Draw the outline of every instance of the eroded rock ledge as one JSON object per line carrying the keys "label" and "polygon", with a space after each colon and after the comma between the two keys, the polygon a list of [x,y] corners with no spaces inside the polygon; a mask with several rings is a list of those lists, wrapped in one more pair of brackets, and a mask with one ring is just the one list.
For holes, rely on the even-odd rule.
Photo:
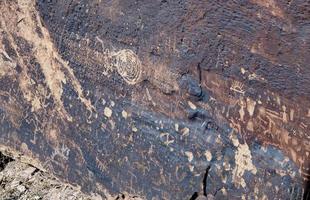
{"label": "eroded rock ledge", "polygon": [[0,160],[1,164],[0,177],[0,196],[2,200],[17,199],[31,199],[35,200],[44,199],[55,199],[90,200],[101,199],[82,194],[78,188],[60,182],[59,180],[45,172],[44,172],[33,166],[29,164],[23,163],[15,160],[9,157],[4,155],[0,151]]}
{"label": "eroded rock ledge", "polygon": [[52,175],[47,172],[40,169],[28,163],[21,162],[20,160],[15,160],[12,158],[1,153],[0,151],[0,200],[10,200],[14,199],[23,200],[88,200],[142,200],[134,195],[125,194],[121,194],[114,196],[107,194],[103,196],[92,194],[94,195],[87,195],[82,193],[79,187],[74,186],[62,182],[58,179]]}

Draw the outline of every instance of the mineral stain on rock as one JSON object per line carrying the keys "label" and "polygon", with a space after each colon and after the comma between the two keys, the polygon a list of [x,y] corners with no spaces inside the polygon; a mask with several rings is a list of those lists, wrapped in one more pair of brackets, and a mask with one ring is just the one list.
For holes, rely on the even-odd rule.
{"label": "mineral stain on rock", "polygon": [[28,156],[34,159],[27,161],[36,163],[62,180],[78,186],[86,193],[96,193],[102,196],[124,193],[135,194],[144,199],[189,199],[194,197],[220,199],[308,199],[310,137],[309,96],[310,73],[307,60],[310,52],[309,41],[309,3],[305,1],[260,0],[256,1],[131,1],[88,1],[2,0],[0,6],[0,145],[16,153],[15,160]]}

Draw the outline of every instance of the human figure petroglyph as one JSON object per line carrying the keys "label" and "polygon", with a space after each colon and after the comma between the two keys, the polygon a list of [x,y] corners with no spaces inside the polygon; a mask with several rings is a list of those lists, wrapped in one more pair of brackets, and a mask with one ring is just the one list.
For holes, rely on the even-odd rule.
{"label": "human figure petroglyph", "polygon": [[[307,110],[299,109],[297,104],[289,99],[267,90],[258,91],[259,95],[254,95],[250,94],[249,89],[241,82],[232,78],[224,79],[221,77],[208,72],[203,74],[205,81],[201,84],[213,93],[213,98],[217,99],[217,103],[212,104],[212,109],[216,112],[223,109],[223,103],[231,103],[228,105],[224,105],[227,111],[223,116],[230,122],[230,126],[237,132],[245,134],[245,138],[254,136],[259,138],[267,144],[271,144],[280,148],[299,166],[305,179],[309,177],[307,174],[307,169],[304,162],[309,159],[309,144],[301,139],[303,138],[307,138],[307,129],[309,122],[307,116]],[[229,95],[231,91],[235,95]]]}

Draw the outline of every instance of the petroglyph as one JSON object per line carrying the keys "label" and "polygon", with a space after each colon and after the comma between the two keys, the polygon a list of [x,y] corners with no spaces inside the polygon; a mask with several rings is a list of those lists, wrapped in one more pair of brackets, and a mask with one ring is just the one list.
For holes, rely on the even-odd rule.
{"label": "petroglyph", "polygon": [[[265,139],[265,143],[274,145],[282,149],[296,163],[297,163],[303,173],[307,172],[304,162],[309,159],[309,155],[306,153],[310,147],[303,142],[303,138],[308,138],[307,134],[309,121],[307,120],[308,110],[295,109],[299,106],[290,100],[275,93],[267,90],[262,90],[255,100],[251,95],[248,94],[249,88],[245,87],[243,83],[235,80],[228,79],[222,80],[221,77],[208,72],[204,74],[206,82],[203,82],[203,86],[207,87],[214,95],[218,102],[214,104],[214,108],[215,112],[226,110],[227,114],[224,113],[225,118],[230,122],[232,128],[237,132],[242,133],[246,136],[255,134],[255,136],[263,140]],[[223,103],[227,102],[236,102],[229,105],[225,105],[223,110]],[[237,96],[229,95],[229,91],[232,91],[238,94]],[[217,87],[211,87],[212,83],[217,83]],[[221,92],[218,91],[225,91],[226,95]]]}
{"label": "petroglyph", "polygon": [[[16,64],[10,57],[3,49],[4,49],[2,44],[0,43],[1,47],[0,45],[0,78],[5,77],[3,76],[8,76],[12,75],[16,67]],[[1,35],[0,37],[0,42],[1,40]]]}
{"label": "petroglyph", "polygon": [[96,36],[96,40],[100,42],[101,46],[101,50],[96,50],[91,48],[89,43],[92,42],[89,38],[84,38],[78,35],[72,33],[62,31],[64,36],[60,38],[62,45],[66,45],[70,50],[62,53],[66,56],[71,57],[76,62],[78,62],[90,68],[96,66],[100,65],[99,68],[102,74],[109,77],[113,72],[117,72],[124,80],[128,84],[133,85],[138,83],[143,80],[142,77],[142,66],[141,62],[135,52],[130,49],[122,49],[118,51],[113,47],[108,48],[100,38]]}
{"label": "petroglyph", "polygon": [[[53,27],[51,28],[56,31],[53,33],[62,33],[61,35],[55,34],[55,41],[59,40],[59,43],[69,49],[61,53],[63,56],[70,58],[70,62],[76,62],[83,65],[88,68],[88,70],[98,67],[103,75],[109,77],[116,71],[128,85],[135,85],[147,79],[151,84],[159,89],[164,93],[169,94],[179,89],[177,80],[180,76],[180,75],[169,70],[165,65],[158,63],[154,63],[148,62],[142,63],[137,53],[130,49],[121,49],[117,50],[117,48],[107,42],[102,40],[97,35],[94,39],[89,37],[85,37],[57,28]],[[99,41],[100,47],[95,49],[91,47],[91,44],[98,44]],[[156,65],[156,67],[152,67],[148,65]],[[164,72],[165,76],[161,76]]]}
{"label": "petroglyph", "polygon": [[249,147],[246,143],[242,144],[239,143],[238,139],[234,138],[235,139],[231,138],[232,139],[234,144],[237,148],[237,150],[235,154],[235,163],[236,165],[233,171],[233,180],[236,185],[241,185],[243,188],[246,187],[246,184],[244,179],[243,176],[245,172],[245,171],[249,171],[254,174],[258,173],[257,172],[257,170],[253,164],[252,161],[251,150],[250,152]]}
{"label": "petroglyph", "polygon": [[208,162],[209,160],[209,163],[212,159],[212,155],[211,152],[207,150],[207,152],[206,150],[204,154]]}
{"label": "petroglyph", "polygon": [[235,80],[232,82],[232,84],[230,88],[230,90],[231,90],[238,93],[244,95],[245,93],[244,86],[245,85],[240,82]]}
{"label": "petroglyph", "polygon": [[[74,75],[73,71],[57,52],[51,39],[48,31],[41,22],[39,14],[35,10],[35,1],[19,1],[20,8],[16,16],[6,12],[2,13],[1,14],[2,28],[6,30],[11,29],[8,33],[6,40],[8,40],[16,53],[19,66],[22,68],[21,73],[18,77],[20,87],[26,100],[31,103],[33,112],[43,108],[44,99],[46,98],[46,88],[34,90],[34,85],[29,73],[26,61],[18,53],[20,48],[14,40],[14,37],[18,37],[23,38],[24,43],[28,45],[30,50],[39,64],[44,76],[46,84],[50,90],[57,107],[58,112],[61,113],[62,117],[72,121],[71,117],[64,108],[61,98],[63,91],[62,85],[70,81],[78,94],[80,101],[91,111],[95,109],[91,104],[91,102],[84,97],[83,90],[79,82]],[[9,16],[10,20],[2,20],[8,18]],[[40,33],[36,32],[39,28]],[[42,91],[41,93],[37,91]]]}
{"label": "petroglyph", "polygon": [[105,107],[104,110],[104,115],[109,118],[112,116],[112,111],[109,107]]}
{"label": "petroglyph", "polygon": [[173,137],[174,136],[172,136],[168,133],[162,133],[161,132],[160,137],[165,145],[168,146],[176,141],[175,140]]}
{"label": "petroglyph", "polygon": [[285,16],[285,14],[283,10],[277,5],[277,1],[273,0],[251,0],[252,2],[257,4],[263,7],[264,7],[273,15],[280,18],[284,18]]}
{"label": "petroglyph", "polygon": [[[198,188],[207,164],[212,166],[208,188],[217,199],[226,199],[220,196],[223,187],[228,198],[259,198],[258,193],[272,199],[285,199],[288,185],[294,182],[300,183],[300,176],[293,160],[307,172],[306,161],[309,157],[309,143],[303,140],[308,130],[309,119],[305,119],[306,112],[299,105],[310,106],[298,100],[288,100],[277,87],[282,88],[281,81],[273,88],[268,85],[278,78],[276,71],[271,70],[274,66],[266,58],[250,52],[251,47],[260,32],[266,30],[266,38],[273,28],[281,41],[287,43],[277,17],[265,23],[256,19],[256,12],[262,10],[266,18],[273,17],[260,6],[245,1],[212,1],[198,2],[194,0],[173,2],[159,1],[147,1],[140,3],[133,1],[117,1],[116,5],[108,1],[36,1],[42,17],[36,16],[37,10],[31,10],[33,20],[31,33],[22,38],[16,27],[28,28],[29,16],[14,19],[16,9],[5,9],[18,0],[3,0],[0,5],[5,5],[2,13],[1,28],[7,28],[4,32],[18,55],[10,54],[9,48],[3,49],[7,54],[2,57],[4,61],[18,61],[18,65],[13,65],[1,75],[1,105],[0,116],[2,143],[27,152],[31,152],[43,162],[48,161],[47,167],[68,181],[82,186],[87,192],[102,191],[104,186],[111,192],[126,190],[140,193],[148,199],[188,199],[188,193]],[[299,55],[297,40],[296,48],[289,49],[270,44],[285,54]],[[231,127],[240,133],[242,144],[235,138],[229,139]],[[10,117],[14,117],[15,109],[22,113],[21,120],[15,120],[15,125],[10,122]],[[97,111],[92,113],[80,94],[91,101]],[[113,17],[105,12],[109,6],[118,13]],[[5,85],[14,84],[7,97]],[[292,158],[284,162],[282,151]],[[30,41],[29,36],[33,33],[38,41]],[[288,74],[279,78],[290,78],[290,71],[283,69]],[[15,106],[14,93],[20,93]],[[297,83],[299,89],[308,80]],[[189,112],[197,114],[194,118],[188,117]],[[298,98],[302,91],[290,96]],[[38,78],[36,71],[42,71],[42,76]],[[68,114],[72,121],[63,120]],[[280,63],[287,64],[284,57]],[[295,92],[289,87],[287,93]],[[273,190],[278,185],[280,192]],[[183,77],[189,80],[183,84]],[[49,48],[53,38],[53,48]],[[214,66],[216,75],[212,76]],[[20,1],[27,5],[27,0]],[[288,38],[295,45],[296,41]],[[20,83],[24,84],[21,92]],[[262,145],[267,147],[260,151]]]}
{"label": "petroglyph", "polygon": [[186,155],[189,162],[192,162],[194,158],[193,153],[189,151],[186,151],[185,154]]}
{"label": "petroglyph", "polygon": [[127,83],[132,85],[137,83],[141,78],[142,71],[141,67],[141,63],[138,57],[132,50],[126,49],[118,52],[113,55],[114,58],[115,56],[114,63],[115,61],[114,66],[115,66],[117,71]]}

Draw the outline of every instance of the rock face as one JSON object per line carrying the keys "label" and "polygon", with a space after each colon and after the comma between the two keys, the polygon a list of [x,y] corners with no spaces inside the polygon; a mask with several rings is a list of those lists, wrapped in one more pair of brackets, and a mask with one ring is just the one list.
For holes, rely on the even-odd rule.
{"label": "rock face", "polygon": [[58,179],[52,175],[47,172],[40,169],[32,165],[22,162],[19,160],[17,161],[8,156],[4,155],[0,152],[0,194],[1,200],[10,200],[14,199],[27,200],[53,200],[57,199],[62,200],[104,200],[102,199],[111,200],[140,200],[142,199],[134,195],[124,194],[120,194],[115,196],[111,196],[107,192],[104,197],[94,194],[90,195],[86,195],[81,192],[79,187],[76,187],[62,182]]}
{"label": "rock face", "polygon": [[101,194],[126,192],[138,195],[146,199],[188,199],[202,195],[215,199],[307,199],[307,182],[309,178],[310,126],[310,72],[308,65],[310,49],[309,1],[259,0],[239,1],[155,0],[134,1],[104,0],[89,1],[77,0],[64,1],[28,0],[1,0],[0,8],[0,144],[35,159],[39,163],[64,181],[81,186],[84,192]]}
{"label": "rock face", "polygon": [[0,186],[0,195],[2,200],[21,199],[27,200],[28,199],[38,200],[41,199],[59,199],[84,200],[88,200],[97,199],[94,197],[88,197],[80,192],[79,189],[62,183],[58,180],[51,176],[28,164],[22,163],[18,161],[15,161],[1,154],[1,164],[6,166],[1,170],[0,175],[1,188]]}

